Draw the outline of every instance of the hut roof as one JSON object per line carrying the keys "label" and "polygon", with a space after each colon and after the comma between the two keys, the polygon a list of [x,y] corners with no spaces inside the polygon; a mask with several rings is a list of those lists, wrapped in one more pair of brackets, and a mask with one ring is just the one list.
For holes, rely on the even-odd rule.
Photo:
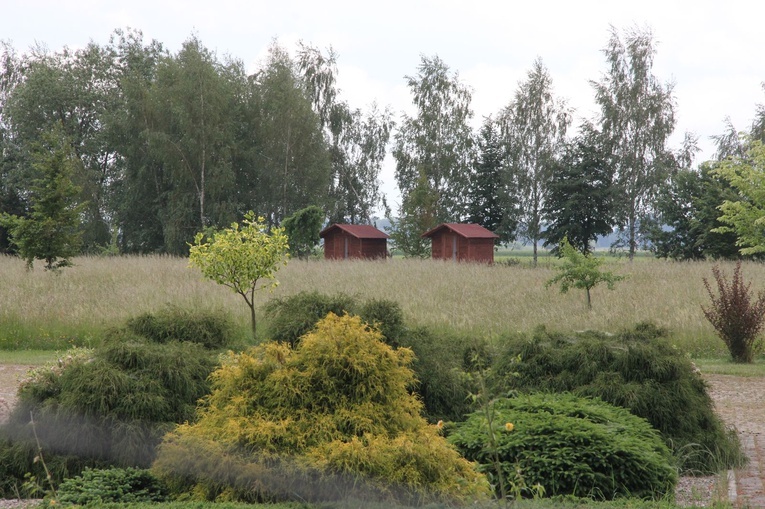
{"label": "hut roof", "polygon": [[450,230],[459,235],[466,238],[498,238],[498,235],[477,224],[453,223],[443,223],[421,235],[424,237],[431,237],[437,233],[445,229]]}
{"label": "hut roof", "polygon": [[341,230],[357,238],[364,239],[385,239],[389,238],[389,235],[372,226],[368,225],[340,224],[334,224],[329,226],[320,232],[320,237],[323,238],[327,235],[335,230]]}

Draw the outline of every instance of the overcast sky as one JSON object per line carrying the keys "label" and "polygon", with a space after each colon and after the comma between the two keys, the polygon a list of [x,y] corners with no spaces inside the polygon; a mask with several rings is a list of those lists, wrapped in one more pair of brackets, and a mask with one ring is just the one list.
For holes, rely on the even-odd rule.
{"label": "overcast sky", "polygon": [[[38,42],[55,52],[65,46],[78,49],[90,41],[105,44],[114,29],[130,27],[143,31],[145,40],[156,39],[173,53],[193,34],[221,57],[227,54],[243,61],[251,71],[256,69],[274,39],[291,52],[299,39],[323,49],[332,46],[338,54],[340,95],[354,107],[366,108],[372,102],[391,107],[398,117],[402,111],[412,111],[404,77],[415,74],[421,55],[437,55],[472,88],[476,126],[483,116],[496,113],[510,101],[519,81],[524,79],[535,58],[540,57],[551,74],[556,95],[567,100],[581,118],[591,118],[596,114],[590,80],[599,80],[606,68],[602,50],[608,42],[611,24],[619,30],[650,27],[659,46],[653,72],[662,82],[674,82],[678,123],[671,145],[678,147],[686,130],[698,134],[703,151],[698,160],[711,159],[714,149],[708,137],[721,133],[727,116],[739,130],[749,129],[757,104],[765,103],[762,83],[765,79],[765,35],[757,2],[738,0],[584,1],[392,0],[381,2],[327,0],[212,1],[80,0],[1,0],[0,39],[9,41],[22,53]],[[388,163],[383,174],[383,188],[393,202],[397,202],[392,164]]]}

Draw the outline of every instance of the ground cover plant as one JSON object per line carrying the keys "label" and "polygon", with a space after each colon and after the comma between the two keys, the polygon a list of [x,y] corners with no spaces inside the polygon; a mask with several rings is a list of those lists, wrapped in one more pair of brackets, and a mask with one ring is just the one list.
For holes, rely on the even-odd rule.
{"label": "ground cover plant", "polygon": [[[658,430],[677,456],[680,468],[686,472],[709,474],[740,465],[744,459],[734,432],[727,429],[716,414],[702,378],[696,371],[690,360],[669,343],[666,330],[644,323],[615,335],[607,335],[597,332],[563,333],[539,329],[530,337],[521,335],[506,338],[502,347],[503,352],[495,364],[492,380],[492,392],[502,395],[509,390],[525,391],[570,392],[582,396],[598,397],[607,402],[630,410],[633,414],[645,418]],[[515,362],[519,355],[523,362]]]}
{"label": "ground cover plant", "polygon": [[[208,376],[217,364],[217,351],[206,348],[211,336],[230,329],[225,316],[192,318],[184,310],[170,309],[154,315],[146,314],[129,321],[126,326],[108,332],[99,348],[74,350],[55,362],[37,369],[22,384],[18,392],[19,399],[7,423],[0,430],[0,493],[7,495],[23,483],[24,475],[30,473],[44,480],[43,466],[33,460],[43,448],[56,481],[78,473],[87,466],[148,466],[154,458],[155,447],[163,436],[173,425],[193,418],[197,400],[209,392]],[[229,344],[225,336],[212,343],[222,346]],[[140,335],[137,331],[149,331],[147,336]]]}
{"label": "ground cover plant", "polygon": [[408,389],[414,383],[414,373],[409,367],[414,354],[407,348],[393,349],[382,342],[380,333],[367,327],[358,317],[329,315],[318,323],[315,330],[303,336],[294,349],[285,343],[268,342],[247,352],[230,355],[212,376],[213,390],[202,406],[195,424],[183,424],[165,437],[152,468],[176,494],[185,494],[193,498],[249,501],[278,500],[322,501],[357,497],[419,504],[431,501],[466,502],[488,498],[489,488],[485,478],[440,436],[440,427],[429,423],[421,416],[422,404]]}
{"label": "ground cover plant", "polygon": [[478,462],[490,478],[498,494],[503,483],[509,486],[501,491],[529,498],[538,490],[549,496],[569,495],[602,500],[623,497],[646,499],[662,499],[672,495],[676,479],[676,469],[670,452],[655,429],[646,421],[624,410],[596,399],[578,397],[570,394],[535,394],[499,399],[491,403],[491,417],[483,411],[474,412],[448,437],[465,457]]}

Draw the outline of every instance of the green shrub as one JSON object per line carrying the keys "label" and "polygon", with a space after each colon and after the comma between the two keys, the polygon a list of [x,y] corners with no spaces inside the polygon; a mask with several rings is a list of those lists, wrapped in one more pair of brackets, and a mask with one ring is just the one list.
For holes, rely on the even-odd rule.
{"label": "green shrub", "polygon": [[393,349],[381,341],[381,334],[365,325],[359,317],[329,315],[318,323],[314,331],[302,337],[295,349],[284,343],[269,342],[242,354],[231,354],[211,377],[214,389],[200,409],[197,423],[182,425],[166,436],[152,469],[176,492],[194,498],[253,501],[294,499],[312,501],[329,500],[358,495],[401,502],[464,501],[486,498],[489,484],[440,435],[440,428],[429,424],[421,417],[422,403],[407,389],[416,381],[409,366],[414,354],[407,348]]}
{"label": "green shrub", "polygon": [[165,343],[171,341],[192,342],[199,343],[210,349],[219,349],[229,347],[237,341],[234,335],[235,328],[229,315],[221,311],[191,311],[173,307],[169,307],[155,313],[146,313],[130,319],[126,323],[127,330],[137,335],[158,343]]}
{"label": "green shrub", "polygon": [[358,310],[358,315],[367,323],[376,327],[382,335],[385,342],[395,348],[399,346],[407,333],[407,328],[405,324],[403,312],[399,304],[390,300],[380,299],[372,299],[363,303]]}
{"label": "green shrub", "polygon": [[[493,394],[503,394],[512,389],[524,391],[572,392],[581,396],[597,397],[609,403],[629,409],[634,414],[648,420],[661,434],[667,444],[677,454],[682,471],[697,473],[712,473],[739,465],[744,459],[736,434],[727,429],[714,411],[713,403],[706,390],[706,384],[687,358],[671,346],[667,338],[659,337],[667,332],[648,324],[641,324],[633,330],[626,330],[614,336],[593,332],[564,334],[538,329],[531,339],[520,337],[504,338],[503,352],[493,369],[492,390]],[[520,364],[514,362],[519,354],[523,360]]]}
{"label": "green shrub", "polygon": [[[516,487],[522,496],[531,496],[531,486],[542,485],[547,496],[569,495],[605,500],[621,497],[660,499],[672,495],[676,479],[676,472],[670,451],[650,424],[626,411],[595,399],[582,398],[567,394],[535,394],[497,400],[492,408],[493,432],[502,476],[514,492]],[[482,411],[469,416],[449,438],[466,458],[479,462],[495,486],[498,482],[489,432],[487,415]]]}
{"label": "green shrub", "polygon": [[264,314],[269,326],[269,339],[288,343],[295,348],[300,337],[309,332],[316,324],[320,320],[327,316],[330,312],[339,315],[353,312],[356,306],[352,298],[343,294],[327,295],[315,292],[303,292],[287,297],[270,300],[264,307]]}
{"label": "green shrub", "polygon": [[166,500],[166,490],[151,472],[143,469],[127,468],[93,469],[87,468],[80,475],[64,480],[57,489],[57,501],[63,505],[75,505],[80,506],[97,503],[116,503],[161,502]]}

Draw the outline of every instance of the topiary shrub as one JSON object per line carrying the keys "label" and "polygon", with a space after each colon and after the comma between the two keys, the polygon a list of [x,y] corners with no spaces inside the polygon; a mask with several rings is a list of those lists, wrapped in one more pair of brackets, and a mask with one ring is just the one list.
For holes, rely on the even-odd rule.
{"label": "topiary shrub", "polygon": [[135,334],[157,343],[165,343],[171,341],[192,342],[199,343],[210,349],[218,349],[230,347],[238,341],[235,337],[235,328],[229,315],[221,311],[191,311],[173,307],[169,307],[155,313],[146,313],[130,319],[126,322],[126,329]]}
{"label": "topiary shrub", "polygon": [[300,338],[311,330],[322,319],[330,313],[340,315],[353,312],[356,306],[352,298],[343,294],[327,295],[316,292],[301,292],[288,297],[272,299],[264,306],[264,315],[268,323],[269,336],[272,340],[289,343],[292,347],[296,346]]}
{"label": "topiary shrub", "polygon": [[[677,477],[671,454],[659,435],[647,421],[597,399],[582,398],[569,394],[535,394],[497,400],[492,407],[493,438],[489,437],[488,417],[484,411],[471,414],[465,422],[459,423],[449,439],[467,459],[479,462],[499,494],[499,482],[506,482],[510,492],[529,497],[542,486],[545,494],[551,496],[568,495],[604,500],[625,497],[648,499],[661,499],[672,495]],[[497,467],[502,474],[499,479]]]}
{"label": "topiary shrub", "polygon": [[162,502],[167,499],[165,488],[149,470],[131,468],[125,468],[93,469],[87,468],[79,475],[66,479],[58,486],[56,501],[62,505],[72,505],[83,506],[89,504],[118,503],[122,504]]}
{"label": "topiary shrub", "polygon": [[381,333],[365,326],[359,317],[327,315],[312,332],[302,337],[295,349],[284,343],[268,343],[241,354],[231,354],[212,376],[213,390],[200,409],[196,424],[184,424],[166,436],[152,469],[177,493],[196,498],[251,501],[295,499],[309,501],[333,500],[350,496],[405,502],[464,501],[484,498],[489,494],[487,481],[440,436],[440,428],[429,424],[419,415],[423,404],[407,390],[415,381],[410,365],[414,354],[407,348],[393,349],[381,341]]}
{"label": "topiary shrub", "polygon": [[[710,474],[740,465],[744,460],[736,434],[727,429],[714,411],[713,403],[706,390],[706,385],[689,360],[674,348],[662,335],[667,332],[647,324],[641,324],[633,330],[625,330],[614,336],[593,332],[564,334],[538,329],[530,340],[522,336],[504,339],[502,353],[493,368],[492,389],[493,394],[503,394],[512,389],[523,391],[572,392],[581,396],[598,397],[609,403],[629,409],[632,413],[648,420],[661,434],[667,444],[678,457],[680,467],[684,472]],[[523,362],[514,362],[519,354]]]}

